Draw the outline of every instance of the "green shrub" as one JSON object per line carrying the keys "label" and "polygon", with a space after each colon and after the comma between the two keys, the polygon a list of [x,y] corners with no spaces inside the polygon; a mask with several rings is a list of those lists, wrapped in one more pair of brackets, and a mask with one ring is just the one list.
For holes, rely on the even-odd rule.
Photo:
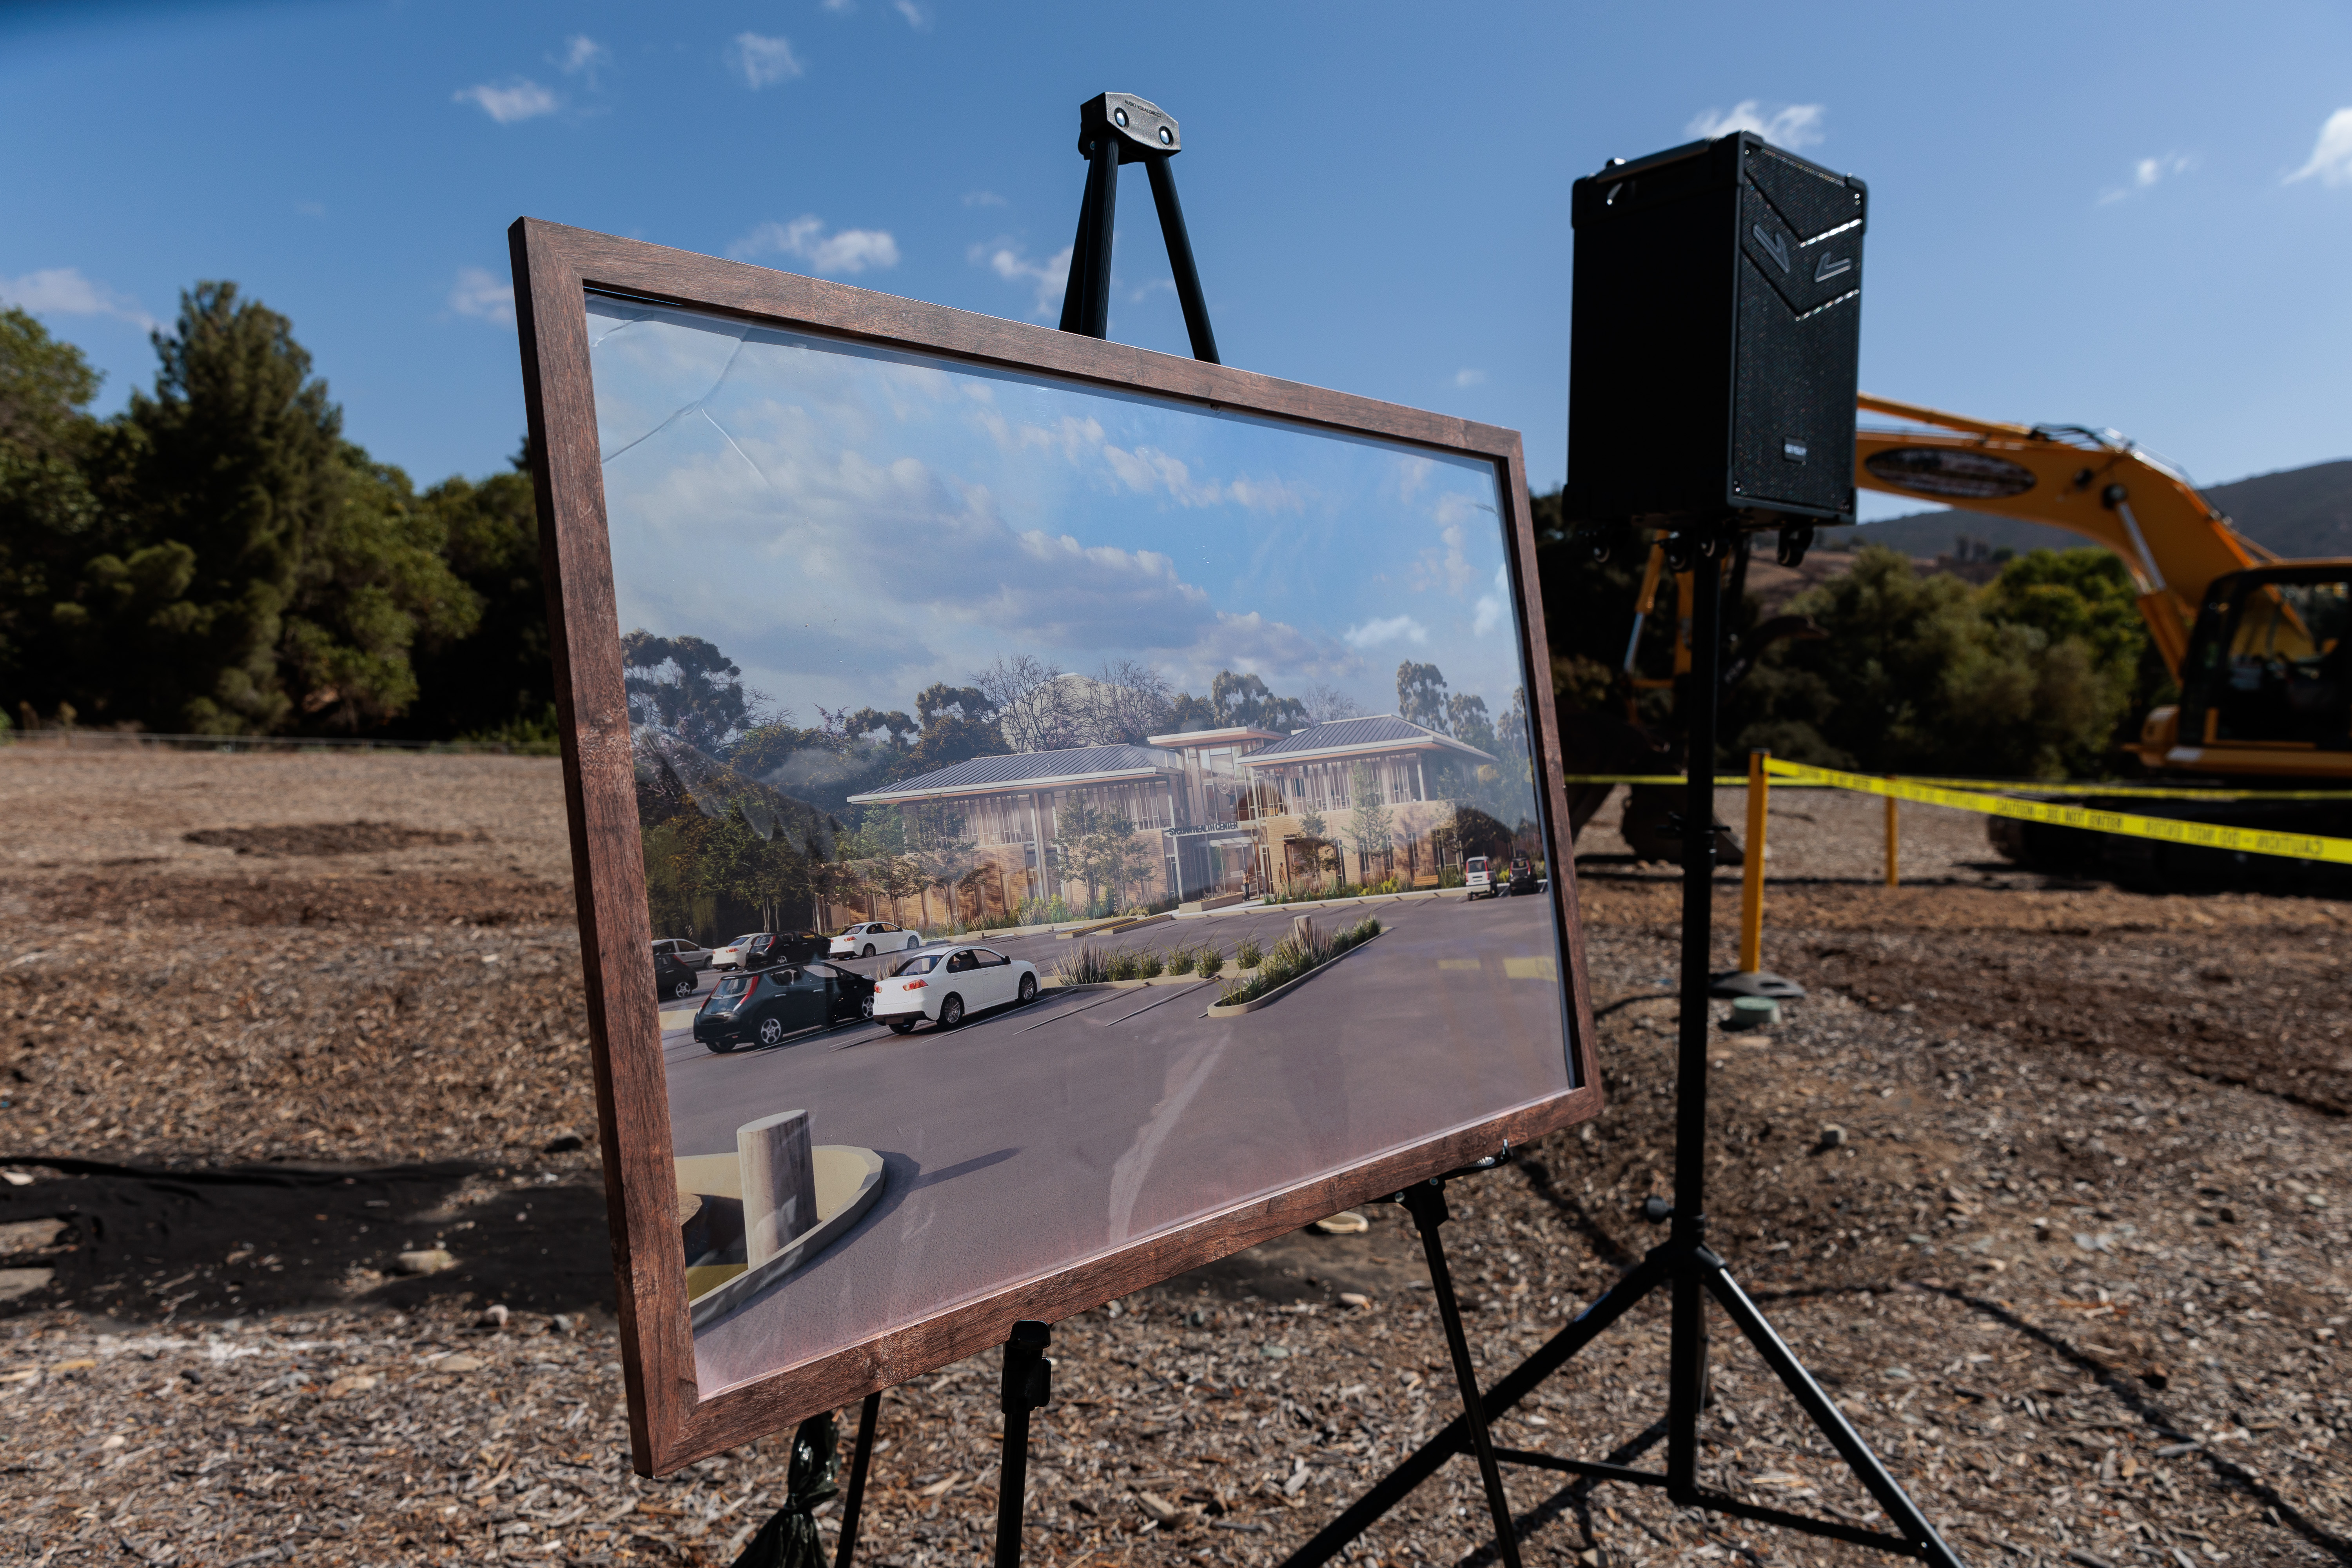
{"label": "green shrub", "polygon": [[1168,972],[1174,975],[1187,975],[1193,973],[1197,960],[1195,951],[1188,944],[1180,944],[1170,951],[1168,957]]}
{"label": "green shrub", "polygon": [[1150,979],[1159,977],[1167,965],[1162,954],[1157,948],[1143,950],[1138,956],[1139,978]]}
{"label": "green shrub", "polygon": [[1135,950],[1122,950],[1112,954],[1108,962],[1108,978],[1115,981],[1128,981],[1141,978],[1141,958]]}
{"label": "green shrub", "polygon": [[1214,978],[1222,970],[1226,961],[1224,955],[1213,945],[1204,944],[1198,950],[1196,965],[1199,974],[1204,979]]}
{"label": "green shrub", "polygon": [[[1219,997],[1220,1005],[1232,1005],[1255,1000],[1309,973],[1381,932],[1382,927],[1378,918],[1368,916],[1333,936],[1316,935],[1303,939],[1296,935],[1281,940],[1265,954],[1255,973],[1227,986]],[[1252,951],[1255,943],[1244,941],[1244,952]]]}
{"label": "green shrub", "polygon": [[1238,945],[1235,956],[1237,966],[1244,970],[1258,969],[1263,961],[1263,951],[1255,937],[1244,937]]}

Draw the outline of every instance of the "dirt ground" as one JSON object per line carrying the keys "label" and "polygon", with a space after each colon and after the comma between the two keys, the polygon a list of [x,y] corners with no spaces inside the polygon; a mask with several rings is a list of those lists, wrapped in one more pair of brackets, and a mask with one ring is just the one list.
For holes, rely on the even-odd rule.
{"label": "dirt ground", "polygon": [[[782,1496],[783,1443],[772,1438],[656,1481],[628,1474],[559,776],[550,762],[500,758],[86,752],[0,750],[0,807],[12,826],[0,902],[0,1563],[727,1563]],[[1773,794],[1765,963],[1810,989],[1774,1030],[1717,1036],[1711,1231],[1741,1279],[1969,1563],[2164,1568],[2352,1559],[2352,1394],[2343,1374],[2352,1056],[2342,1007],[2350,908],[2314,900],[2149,896],[2028,875],[1990,855],[1977,818],[1906,806],[1900,889],[1884,889],[1882,804],[1820,791]],[[1375,1206],[1362,1236],[1297,1235],[1055,1328],[1055,1405],[1038,1420],[1028,1552],[1056,1568],[1195,1562],[1271,1568],[1454,1412],[1455,1395],[1415,1237],[1396,1209]],[[1455,1184],[1445,1241],[1488,1380],[1541,1342],[1656,1237],[1636,1205],[1670,1184],[1675,872],[1632,862],[1601,819],[1579,860],[1610,1108],[1501,1172]],[[940,1568],[986,1560],[994,1501],[995,1360],[983,1356],[887,1395],[859,1558],[885,1568]],[[1657,1492],[1517,1468],[1507,1481],[1532,1563],[1864,1563],[1869,1552],[1672,1509]],[[1754,1357],[1719,1324],[1702,1480],[1758,1500],[1860,1521],[1874,1512]],[[1644,1307],[1496,1424],[1507,1445],[1656,1464],[1664,1312]],[[1355,1543],[1350,1561],[1381,1568],[1491,1561],[1474,1472],[1458,1460]],[[404,1276],[397,1254],[439,1245],[456,1267]],[[1717,921],[1727,967],[1737,882],[1724,876]]]}

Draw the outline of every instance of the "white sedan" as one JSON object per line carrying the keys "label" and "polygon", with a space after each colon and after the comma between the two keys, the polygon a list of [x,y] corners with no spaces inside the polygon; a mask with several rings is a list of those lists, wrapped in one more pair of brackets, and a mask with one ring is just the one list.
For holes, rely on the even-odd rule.
{"label": "white sedan", "polygon": [[753,932],[740,936],[714,950],[710,956],[710,966],[716,970],[729,970],[740,967],[745,947],[764,933]]}
{"label": "white sedan", "polygon": [[983,947],[957,946],[925,952],[905,959],[877,984],[872,1016],[904,1035],[927,1018],[941,1028],[954,1028],[968,1016],[1004,1005],[1034,1002],[1039,987],[1034,964]]}
{"label": "white sedan", "polygon": [[832,939],[828,955],[835,958],[871,956],[879,952],[908,951],[920,947],[924,942],[919,934],[886,921],[868,921],[851,925]]}

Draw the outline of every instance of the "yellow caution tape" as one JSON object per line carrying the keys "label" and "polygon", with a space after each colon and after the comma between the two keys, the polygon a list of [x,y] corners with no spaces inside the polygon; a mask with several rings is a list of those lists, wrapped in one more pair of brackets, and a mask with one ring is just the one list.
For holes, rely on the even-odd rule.
{"label": "yellow caution tape", "polygon": [[[2241,790],[2148,785],[2125,782],[2043,782],[1888,775],[1904,782],[1949,789],[2033,795],[2095,795],[2147,799],[2300,801],[2352,800],[2352,791]],[[1565,784],[1597,783],[1685,786],[1688,781],[1684,775],[1591,774],[1562,774]],[[1741,787],[1748,782],[1744,774],[1716,775],[1714,782],[1718,787]],[[1790,779],[1784,783],[1794,787],[1835,787],[1823,783]]]}
{"label": "yellow caution tape", "polygon": [[1764,764],[1772,779],[1818,784],[2015,819],[2222,850],[2352,865],[2352,839],[2248,829],[2018,799],[1970,791],[1844,773],[1769,758]]}

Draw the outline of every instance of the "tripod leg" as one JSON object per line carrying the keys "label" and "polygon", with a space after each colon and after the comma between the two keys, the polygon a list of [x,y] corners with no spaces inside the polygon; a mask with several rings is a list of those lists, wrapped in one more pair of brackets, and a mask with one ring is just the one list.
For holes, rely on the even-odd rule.
{"label": "tripod leg", "polygon": [[854,1556],[881,1394],[877,1392],[867,1395],[862,1404],[848,1485],[844,1498],[843,1511],[836,1553],[835,1568],[849,1568]]}
{"label": "tripod leg", "polygon": [[1916,1544],[1923,1560],[1937,1568],[1963,1568],[1959,1559],[1887,1471],[1867,1445],[1717,1258],[1706,1261],[1702,1277],[1706,1287],[1821,1430],[1901,1533]]}
{"label": "tripod leg", "polygon": [[1671,1288],[1671,1322],[1668,1406],[1667,1493],[1677,1503],[1688,1503],[1696,1488],[1697,1426],[1705,1393],[1707,1349],[1704,1284],[1686,1264],[1675,1273]]}
{"label": "tripod leg", "polygon": [[1522,1568],[1517,1533],[1508,1500],[1503,1488],[1477,1382],[1443,1247],[1440,1227],[1448,1215],[1441,1181],[1433,1180],[1408,1189],[1402,1197],[1419,1229],[1464,1407],[1462,1422],[1466,1427],[1496,1531],[1496,1547],[1505,1568]]}
{"label": "tripod leg", "polygon": [[994,1568],[1018,1568],[1021,1557],[1026,1466],[1031,1413],[1049,1403],[1051,1362],[1043,1354],[1049,1342],[1049,1325],[1036,1321],[1018,1321],[1005,1347],[1000,1401],[1005,1431],[1001,1455]]}
{"label": "tripod leg", "polygon": [[1172,175],[1170,156],[1146,158],[1145,162],[1171,264],[1172,276],[1195,359],[1213,363],[1220,362]]}

